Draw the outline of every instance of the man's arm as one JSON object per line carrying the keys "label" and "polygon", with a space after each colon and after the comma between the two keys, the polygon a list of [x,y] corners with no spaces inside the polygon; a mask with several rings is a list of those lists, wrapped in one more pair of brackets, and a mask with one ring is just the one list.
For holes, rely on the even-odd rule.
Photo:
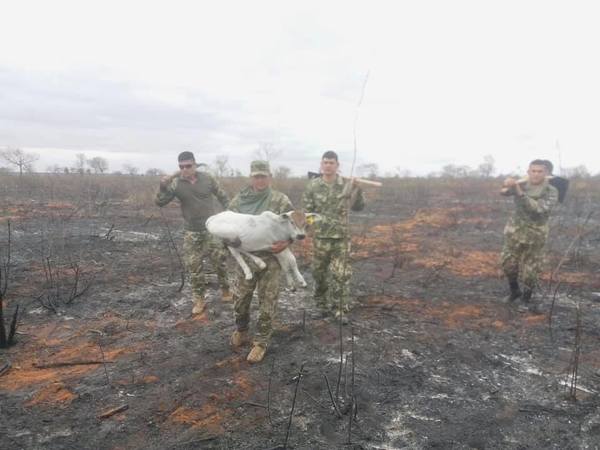
{"label": "man's arm", "polygon": [[238,193],[230,202],[229,201],[228,208],[229,210],[235,212],[239,212],[239,208],[240,198]]}
{"label": "man's arm", "polygon": [[160,186],[155,198],[155,204],[160,207],[165,206],[175,198],[175,185],[176,181],[171,177],[167,177],[162,178],[160,182]]}
{"label": "man's arm", "polygon": [[305,189],[302,196],[301,201],[301,206],[304,211],[309,212],[318,212],[316,211],[315,210],[315,203],[313,198],[312,191],[311,187],[309,183]]}
{"label": "man's arm", "polygon": [[212,179],[212,192],[224,209],[228,209],[229,203],[229,199],[227,194],[221,187],[217,180],[213,177],[211,177]]}
{"label": "man's arm", "polygon": [[546,195],[536,200],[530,197],[524,192],[517,187],[516,201],[521,205],[522,205],[527,212],[535,216],[540,216],[549,215],[551,211],[558,202],[558,194],[556,188],[551,188],[547,190]]}

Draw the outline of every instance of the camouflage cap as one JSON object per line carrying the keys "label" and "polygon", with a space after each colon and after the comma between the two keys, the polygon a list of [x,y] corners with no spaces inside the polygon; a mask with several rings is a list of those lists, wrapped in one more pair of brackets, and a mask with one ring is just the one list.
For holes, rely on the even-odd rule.
{"label": "camouflage cap", "polygon": [[251,171],[250,176],[256,176],[260,175],[269,176],[271,175],[270,169],[268,161],[260,160],[256,160],[251,162]]}

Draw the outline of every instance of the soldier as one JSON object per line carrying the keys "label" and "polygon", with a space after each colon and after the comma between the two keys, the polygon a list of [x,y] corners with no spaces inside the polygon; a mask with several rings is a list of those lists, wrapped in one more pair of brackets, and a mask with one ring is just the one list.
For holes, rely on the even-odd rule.
{"label": "soldier", "polygon": [[344,314],[349,308],[349,285],[352,272],[347,260],[350,252],[350,231],[347,224],[349,210],[358,211],[364,209],[365,199],[362,191],[355,183],[354,178],[349,182],[353,185],[349,201],[344,194],[346,182],[337,173],[339,166],[338,155],[332,151],[328,151],[323,154],[320,165],[321,177],[315,178],[309,182],[302,197],[302,206],[308,212],[318,213],[322,218],[315,223],[312,271],[315,282],[314,300],[321,316],[326,316],[332,312],[336,318],[344,318]]}
{"label": "soldier", "polygon": [[[550,161],[536,159],[530,163],[528,171],[528,179],[524,184],[513,178],[507,178],[504,182],[504,187],[509,188],[509,194],[514,196],[515,212],[506,225],[504,231],[504,243],[501,256],[501,262],[504,273],[508,279],[511,294],[504,300],[509,303],[521,298],[522,302],[532,311],[536,311],[537,307],[531,300],[540,273],[543,260],[543,250],[549,231],[548,221],[552,210],[558,201],[558,190],[548,183],[547,177],[552,166]],[[519,276],[523,284],[523,292],[519,286]]]}
{"label": "soldier", "polygon": [[212,196],[215,196],[225,209],[228,205],[228,196],[221,188],[215,178],[206,171],[199,169],[192,152],[186,151],[179,154],[178,159],[180,171],[173,176],[163,177],[160,182],[160,188],[156,196],[155,203],[161,207],[166,205],[175,198],[179,200],[184,220],[184,263],[190,275],[194,304],[192,314],[201,314],[205,308],[205,296],[206,284],[204,270],[204,257],[209,256],[217,274],[223,300],[230,301],[232,297],[230,293],[225,264],[225,254],[223,245],[208,233],[205,227],[205,222],[208,217],[214,214]]}
{"label": "soldier", "polygon": [[[279,241],[272,245],[270,251],[263,251],[254,253],[266,263],[266,268],[261,271],[251,260],[247,259],[248,264],[253,274],[252,280],[246,280],[240,267],[236,264],[236,272],[234,286],[234,310],[236,329],[229,340],[234,348],[238,348],[250,341],[248,333],[250,317],[250,308],[254,291],[257,291],[259,306],[259,314],[256,334],[253,341],[253,347],[247,357],[248,362],[257,363],[263,359],[271,338],[279,293],[281,268],[273,253],[279,253],[289,246],[289,241]],[[234,197],[229,206],[230,210],[239,213],[257,215],[265,211],[281,214],[293,210],[292,204],[288,197],[282,193],[271,189],[272,178],[268,162],[264,161],[253,161],[251,165],[250,184]]]}

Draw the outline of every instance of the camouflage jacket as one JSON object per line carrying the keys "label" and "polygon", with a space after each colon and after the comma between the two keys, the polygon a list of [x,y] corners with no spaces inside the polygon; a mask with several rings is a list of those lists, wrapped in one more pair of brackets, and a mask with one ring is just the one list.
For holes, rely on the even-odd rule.
{"label": "camouflage jacket", "polygon": [[[294,209],[292,203],[286,195],[278,191],[271,189],[270,197],[262,210],[257,213],[258,214],[268,210],[276,214],[281,214],[290,211]],[[234,212],[240,212],[239,209],[241,200],[244,195],[251,192],[252,188],[248,186],[240,191],[232,200],[229,204],[229,208],[228,209]]]}
{"label": "camouflage jacket", "polygon": [[160,207],[164,206],[176,197],[180,202],[181,208],[184,219],[184,229],[187,231],[205,231],[205,220],[215,213],[213,201],[213,196],[216,197],[223,208],[227,208],[229,203],[227,194],[223,190],[213,176],[204,172],[196,172],[197,179],[193,184],[187,180],[176,176],[169,185],[163,188],[162,186],[156,195],[155,202]]}
{"label": "camouflage jacket", "polygon": [[534,186],[527,183],[523,188],[524,194],[522,197],[514,196],[514,201],[516,208],[514,214],[509,220],[504,230],[504,235],[510,235],[525,242],[531,239],[543,237],[545,239],[549,233],[548,221],[552,210],[558,201],[558,191],[546,181],[540,185]]}
{"label": "camouflage jacket", "polygon": [[[326,182],[321,178],[316,178],[310,181],[306,187],[302,197],[302,206],[305,211],[319,214],[322,218],[315,222],[315,237],[320,238],[334,238],[339,239],[349,237],[349,232],[347,223],[348,219],[348,207],[349,201],[341,197],[345,183],[342,177],[338,176],[332,184]],[[363,191],[359,188],[355,188],[356,192],[352,196],[353,201],[349,208],[354,211],[359,211],[365,208],[365,200]]]}

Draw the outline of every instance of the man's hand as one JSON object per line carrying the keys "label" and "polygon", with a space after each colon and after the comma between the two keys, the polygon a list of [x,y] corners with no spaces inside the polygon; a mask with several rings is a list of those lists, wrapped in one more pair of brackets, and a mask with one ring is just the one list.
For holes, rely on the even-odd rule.
{"label": "man's hand", "polygon": [[505,188],[510,189],[514,188],[514,195],[521,197],[525,194],[524,193],[522,189],[520,184],[517,179],[510,177],[505,180],[503,184]]}
{"label": "man's hand", "polygon": [[172,180],[172,177],[170,176],[163,176],[160,181],[160,188],[162,189],[166,189],[169,185]]}
{"label": "man's hand", "polygon": [[284,250],[289,246],[290,242],[290,241],[284,240],[280,241],[277,241],[271,245],[271,252],[276,254],[279,253]]}

